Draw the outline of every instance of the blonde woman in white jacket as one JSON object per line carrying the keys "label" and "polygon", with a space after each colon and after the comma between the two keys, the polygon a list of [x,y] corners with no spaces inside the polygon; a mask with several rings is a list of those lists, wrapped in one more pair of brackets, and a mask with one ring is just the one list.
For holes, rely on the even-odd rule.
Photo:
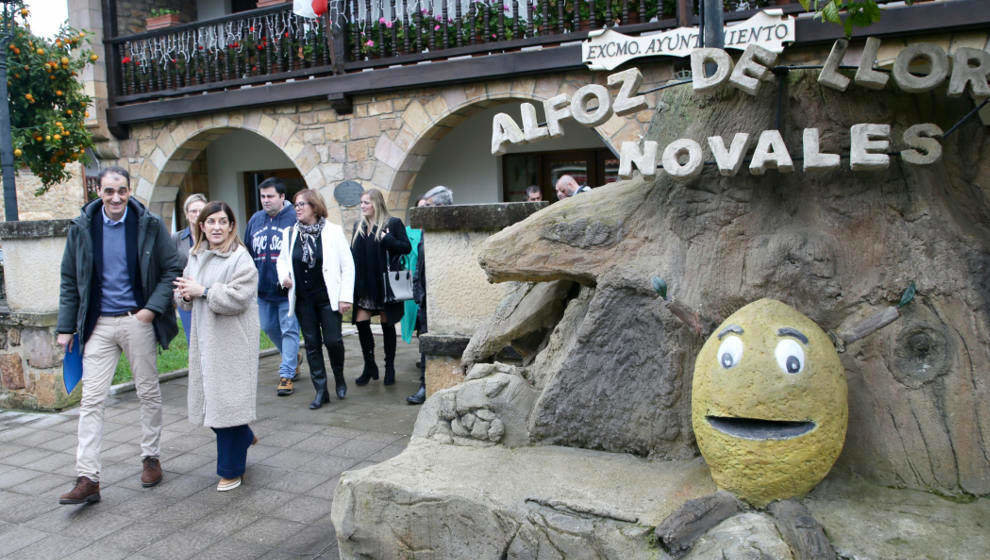
{"label": "blonde woman in white jacket", "polygon": [[327,221],[327,210],[321,196],[315,190],[305,189],[296,194],[294,199],[297,223],[283,233],[282,249],[276,264],[280,284],[288,290],[289,315],[296,314],[305,343],[307,360],[316,396],[309,409],[318,409],[329,400],[326,369],[321,346],[326,345],[335,382],[336,393],[339,399],[345,398],[347,389],[343,374],[344,356],[341,327],[342,314],[350,310],[353,299],[354,267],[349,245],[340,226]]}

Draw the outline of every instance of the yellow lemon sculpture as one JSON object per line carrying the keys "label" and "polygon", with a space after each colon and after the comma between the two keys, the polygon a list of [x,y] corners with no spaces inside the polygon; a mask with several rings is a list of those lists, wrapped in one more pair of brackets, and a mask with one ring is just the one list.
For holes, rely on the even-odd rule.
{"label": "yellow lemon sculpture", "polygon": [[723,322],[702,347],[695,365],[692,399],[692,422],[698,445],[718,486],[761,508],[775,499],[783,499],[807,493],[826,476],[842,449],[848,420],[847,391],[844,370],[830,338],[810,319],[793,308],[776,300],[762,299],[740,309]]}

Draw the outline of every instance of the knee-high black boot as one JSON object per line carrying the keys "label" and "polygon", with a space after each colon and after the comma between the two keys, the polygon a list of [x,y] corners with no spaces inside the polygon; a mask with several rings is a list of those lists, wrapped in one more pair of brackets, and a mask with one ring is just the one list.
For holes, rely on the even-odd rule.
{"label": "knee-high black boot", "polygon": [[358,321],[356,324],[358,331],[364,362],[364,367],[362,375],[355,379],[356,386],[364,386],[372,379],[377,380],[379,377],[377,368],[374,357],[374,340],[370,325],[370,321]]}
{"label": "knee-high black boot", "polygon": [[344,346],[342,341],[335,343],[327,344],[327,348],[330,362],[330,366],[334,377],[336,394],[339,399],[344,399],[347,391],[347,386],[343,375],[344,361]]}
{"label": "knee-high black boot", "polygon": [[395,373],[394,364],[396,348],[396,335],[394,323],[382,323],[383,337],[383,342],[385,357],[385,362],[384,385],[393,385],[395,382]]}
{"label": "knee-high black boot", "polygon": [[316,394],[314,401],[309,406],[310,409],[319,409],[324,403],[329,402],[329,395],[327,389],[327,381],[325,365],[322,359],[322,349],[315,344],[313,348],[307,346],[307,358],[310,368],[310,375]]}

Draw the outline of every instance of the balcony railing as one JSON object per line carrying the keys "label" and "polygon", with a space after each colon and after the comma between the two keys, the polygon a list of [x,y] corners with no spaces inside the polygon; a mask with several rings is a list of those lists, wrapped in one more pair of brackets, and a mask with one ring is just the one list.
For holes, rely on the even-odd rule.
{"label": "balcony railing", "polygon": [[[364,70],[371,68],[535,48],[584,39],[588,31],[610,25],[631,34],[696,23],[697,0],[374,0],[330,0],[331,12],[322,18],[310,19],[292,14],[291,3],[109,40],[109,66],[111,94],[115,105],[214,90]],[[746,17],[758,8],[778,5],[777,0],[726,0],[726,21]],[[801,11],[799,3],[783,6],[786,12]]]}

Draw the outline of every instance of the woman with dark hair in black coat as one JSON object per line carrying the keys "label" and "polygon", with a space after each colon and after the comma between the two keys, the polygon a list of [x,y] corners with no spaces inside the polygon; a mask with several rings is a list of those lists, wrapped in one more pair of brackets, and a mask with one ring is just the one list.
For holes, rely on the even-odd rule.
{"label": "woman with dark hair in black coat", "polygon": [[363,374],[355,380],[356,385],[364,386],[371,380],[378,380],[378,371],[374,356],[374,341],[370,326],[370,316],[380,315],[385,355],[384,385],[392,385],[395,381],[394,363],[396,347],[395,324],[401,321],[404,310],[403,301],[390,301],[391,295],[385,283],[386,262],[389,270],[405,269],[401,264],[401,257],[412,251],[402,220],[390,216],[380,191],[370,189],[361,196],[362,220],[356,224],[351,243],[351,248],[355,269],[354,304],[354,321],[357,327],[364,360]]}

